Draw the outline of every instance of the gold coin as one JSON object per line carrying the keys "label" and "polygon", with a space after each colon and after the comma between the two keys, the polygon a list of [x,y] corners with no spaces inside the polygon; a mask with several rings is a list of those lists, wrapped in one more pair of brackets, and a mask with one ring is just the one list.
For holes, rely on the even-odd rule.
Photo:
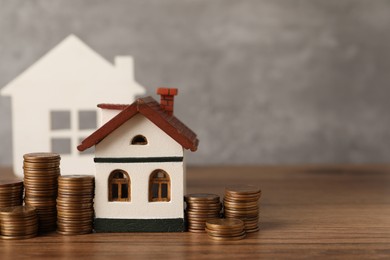
{"label": "gold coin", "polygon": [[16,188],[20,188],[18,187],[23,186],[23,181],[19,179],[4,179],[0,180],[0,189],[7,188],[11,188],[16,186]]}
{"label": "gold coin", "polygon": [[2,224],[3,223],[24,223],[33,222],[37,220],[37,215],[35,214],[31,214],[33,215],[2,215],[0,216]]}
{"label": "gold coin", "polygon": [[54,201],[54,204],[46,202],[39,203],[35,202],[32,203],[30,202],[25,201],[25,204],[29,206],[32,206],[36,208],[37,212],[42,212],[46,210],[54,210],[56,209],[56,205]]}
{"label": "gold coin", "polygon": [[206,224],[207,228],[214,230],[225,229],[237,228],[244,227],[244,223],[242,220],[236,219],[212,219],[207,221],[206,220]]}
{"label": "gold coin", "polygon": [[50,185],[48,184],[58,186],[57,181],[57,176],[60,176],[56,174],[51,177],[47,176],[34,176],[36,177],[26,176],[24,178],[24,182],[26,186],[26,183],[36,184],[40,184],[45,185],[43,184]]}
{"label": "gold coin", "polygon": [[38,230],[38,224],[34,225],[36,226],[33,226],[22,228],[17,229],[13,228],[2,228],[1,230],[1,234],[4,235],[16,235],[16,234],[20,235],[36,233]]}
{"label": "gold coin", "polygon": [[221,233],[218,231],[216,231],[205,228],[206,232],[211,236],[220,237],[232,237],[241,236],[245,234],[245,230],[241,229],[241,230],[228,233],[224,232],[225,233]]}
{"label": "gold coin", "polygon": [[23,197],[23,193],[22,192],[18,192],[18,193],[0,194],[0,201],[5,201],[5,202],[9,200],[19,199]]}
{"label": "gold coin", "polygon": [[60,161],[56,161],[38,162],[34,162],[24,161],[23,164],[23,168],[40,169],[46,169],[59,168],[60,164]]}
{"label": "gold coin", "polygon": [[57,223],[59,226],[60,224],[67,225],[91,225],[93,224],[93,220],[92,218],[90,219],[73,219],[74,220],[62,219],[58,220]]}
{"label": "gold coin", "polygon": [[24,171],[24,180],[28,179],[32,180],[36,180],[47,181],[57,180],[60,175],[60,171],[58,170],[54,171]]}
{"label": "gold coin", "polygon": [[206,208],[216,208],[221,206],[222,204],[223,203],[217,202],[213,202],[197,203],[191,203],[187,202],[187,207],[191,207]]}
{"label": "gold coin", "polygon": [[33,233],[35,234],[31,234],[22,236],[23,235],[19,236],[1,236],[2,239],[9,240],[14,240],[27,239],[32,238],[37,236],[37,233]]}
{"label": "gold coin", "polygon": [[94,214],[91,210],[90,212],[79,213],[79,212],[60,212],[57,213],[57,218],[60,219],[65,219],[63,220],[70,219],[82,219],[80,218],[86,219],[93,218]]}
{"label": "gold coin", "polygon": [[218,195],[214,194],[201,193],[197,193],[195,194],[191,194],[185,195],[185,201],[219,201],[220,197]]}
{"label": "gold coin", "polygon": [[57,204],[64,205],[68,205],[68,204],[72,205],[77,204],[93,204],[93,199],[91,197],[86,199],[81,200],[77,200],[77,198],[71,199],[72,198],[66,199],[61,197],[57,197]]}
{"label": "gold coin", "polygon": [[190,217],[214,217],[214,216],[218,217],[219,216],[219,212],[195,212],[191,211],[193,212],[186,212],[186,215]]}
{"label": "gold coin", "polygon": [[68,209],[64,210],[59,209],[57,212],[57,215],[62,216],[73,215],[71,216],[76,215],[82,216],[84,215],[93,214],[93,212],[94,212],[92,208],[88,208],[90,209],[78,209],[72,210]]}
{"label": "gold coin", "polygon": [[246,236],[246,234],[242,235],[243,236],[227,237],[219,237],[213,236],[209,234],[208,233],[209,238],[214,239],[212,240],[223,241],[238,240],[244,239]]}
{"label": "gold coin", "polygon": [[23,186],[22,186],[17,189],[11,190],[0,190],[0,196],[4,198],[10,196],[16,196],[22,194],[23,194]]}
{"label": "gold coin", "polygon": [[249,229],[245,229],[246,232],[249,233],[257,232],[261,229],[258,227],[257,228]]}
{"label": "gold coin", "polygon": [[66,229],[76,229],[74,230],[80,229],[78,230],[84,229],[88,229],[92,228],[92,223],[81,223],[83,222],[77,223],[67,223],[57,222],[57,226],[58,228],[63,230]]}
{"label": "gold coin", "polygon": [[225,208],[225,213],[227,212],[233,214],[239,214],[250,215],[254,214],[256,215],[260,212],[258,208],[254,209],[243,209],[229,208]]}
{"label": "gold coin", "polygon": [[59,163],[51,164],[44,163],[36,164],[28,164],[25,162],[22,168],[23,168],[24,172],[33,172],[31,173],[38,172],[47,172],[60,171]]}
{"label": "gold coin", "polygon": [[64,175],[66,176],[61,176],[61,180],[64,181],[73,181],[71,182],[76,181],[76,182],[83,181],[88,181],[92,182],[94,179],[94,177],[90,175]]}
{"label": "gold coin", "polygon": [[9,224],[11,223],[4,223],[2,222],[1,230],[11,231],[14,230],[25,230],[37,227],[38,225],[38,221],[34,221],[36,222],[28,222],[24,223],[24,222]]}
{"label": "gold coin", "polygon": [[22,216],[26,217],[28,216],[35,215],[36,213],[35,208],[27,205],[28,206],[19,206],[3,208],[0,209],[0,216],[15,216],[13,217]]}
{"label": "gold coin", "polygon": [[55,160],[60,160],[60,155],[56,153],[46,152],[35,152],[37,153],[32,153],[24,154],[23,158],[26,160],[38,161]]}
{"label": "gold coin", "polygon": [[92,232],[92,228],[91,230],[85,230],[80,232],[79,230],[79,232],[75,231],[65,231],[57,230],[57,233],[63,235],[79,235],[88,234]]}
{"label": "gold coin", "polygon": [[188,232],[195,233],[205,233],[205,230],[197,229],[188,229]]}
{"label": "gold coin", "polygon": [[65,209],[88,209],[93,208],[93,203],[65,203],[57,202],[57,208],[59,207]]}
{"label": "gold coin", "polygon": [[251,185],[230,185],[232,186],[228,186],[225,188],[225,192],[236,194],[243,194],[248,195],[261,193],[261,191],[258,187]]}
{"label": "gold coin", "polygon": [[224,206],[227,207],[244,208],[252,208],[257,207],[259,206],[258,201],[254,202],[244,202],[230,201],[224,200]]}
{"label": "gold coin", "polygon": [[260,198],[260,196],[242,196],[240,197],[236,196],[234,197],[230,195],[226,194],[225,195],[224,200],[225,204],[227,202],[239,203],[240,202],[249,203],[254,202],[258,202]]}
{"label": "gold coin", "polygon": [[194,229],[204,229],[205,227],[205,223],[195,223],[187,222],[186,225],[186,227]]}
{"label": "gold coin", "polygon": [[207,227],[206,228],[208,231],[213,232],[220,234],[226,234],[239,233],[244,231],[244,226],[238,226],[240,227],[236,227],[221,229],[211,229]]}

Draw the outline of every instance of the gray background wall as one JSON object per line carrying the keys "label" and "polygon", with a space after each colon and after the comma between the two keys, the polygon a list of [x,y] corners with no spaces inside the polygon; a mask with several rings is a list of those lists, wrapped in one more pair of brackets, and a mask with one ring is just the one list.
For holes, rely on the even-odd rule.
{"label": "gray background wall", "polygon": [[[315,1],[247,0],[122,0],[110,1],[98,0],[78,1],[56,0],[0,0],[0,86],[4,86],[69,34],[74,33],[108,60],[119,54],[130,54],[136,58],[136,78],[152,95],[156,86],[180,87],[180,94],[175,103],[176,113],[185,123],[198,133],[201,142],[198,152],[189,156],[189,162],[196,165],[215,164],[287,164],[310,163],[385,163],[390,161],[390,123],[389,119],[390,75],[390,1],[334,0]],[[0,98],[0,135],[1,141],[0,164],[11,164],[11,137],[10,98]]]}

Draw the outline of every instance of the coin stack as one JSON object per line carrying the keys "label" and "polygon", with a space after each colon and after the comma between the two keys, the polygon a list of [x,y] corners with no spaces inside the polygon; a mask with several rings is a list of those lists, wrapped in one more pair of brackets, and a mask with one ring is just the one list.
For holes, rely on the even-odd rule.
{"label": "coin stack", "polygon": [[190,194],[185,196],[185,200],[187,204],[186,213],[187,222],[188,226],[188,231],[193,232],[205,232],[205,222],[210,219],[220,218],[221,205],[219,196],[215,194]]}
{"label": "coin stack", "polygon": [[14,179],[16,180],[0,180],[0,208],[7,207],[22,205],[23,203],[23,181]]}
{"label": "coin stack", "polygon": [[13,207],[8,207],[0,209],[1,235],[2,239],[24,239],[31,238],[36,236],[38,232],[38,218],[34,207],[28,206],[17,206]]}
{"label": "coin stack", "polygon": [[214,240],[224,241],[229,240],[239,240],[245,238],[246,235],[244,222],[242,220],[231,218],[233,219],[214,219],[206,221],[206,229],[205,229],[209,237]]}
{"label": "coin stack", "polygon": [[38,215],[39,227],[39,232],[42,233],[48,232],[56,230],[57,215],[56,208],[57,186],[58,188],[57,180],[60,175],[60,155],[53,153],[31,153],[24,155],[24,174],[25,196],[25,204],[35,207]]}
{"label": "coin stack", "polygon": [[258,202],[261,196],[261,190],[257,187],[249,185],[239,185],[237,186],[231,186],[225,188],[224,206],[224,214],[226,218],[234,218],[241,219],[245,224],[245,228],[246,232],[255,232],[259,230],[258,224],[259,218],[259,207]]}
{"label": "coin stack", "polygon": [[70,175],[66,176],[60,176],[58,179],[58,187],[57,210],[58,214],[57,219],[57,233],[65,235],[75,235],[91,233],[93,229],[93,223],[94,211],[93,207],[94,189],[94,177],[83,175]]}

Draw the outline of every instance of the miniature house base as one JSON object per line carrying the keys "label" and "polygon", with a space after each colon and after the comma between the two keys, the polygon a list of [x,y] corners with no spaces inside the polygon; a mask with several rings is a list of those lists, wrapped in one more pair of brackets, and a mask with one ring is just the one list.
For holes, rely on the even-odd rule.
{"label": "miniature house base", "polygon": [[185,231],[184,218],[168,219],[114,219],[96,218],[94,224],[94,228],[96,232],[106,232],[104,233],[113,232],[181,232]]}

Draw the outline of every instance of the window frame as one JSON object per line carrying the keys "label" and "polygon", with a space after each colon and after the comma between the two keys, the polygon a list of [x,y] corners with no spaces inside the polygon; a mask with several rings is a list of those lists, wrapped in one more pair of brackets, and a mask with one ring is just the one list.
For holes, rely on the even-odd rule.
{"label": "window frame", "polygon": [[[148,144],[148,140],[147,139],[144,135],[138,134],[139,135],[135,135],[132,139],[131,138],[130,145],[146,145]],[[142,141],[136,140],[138,139],[142,139]]]}
{"label": "window frame", "polygon": [[[111,172],[108,179],[108,201],[111,202],[130,202],[131,200],[131,181],[129,176],[127,172],[123,170],[117,169]],[[114,184],[116,184],[118,188],[117,189],[118,194],[117,198],[114,198],[113,194],[113,190],[112,188]],[[127,185],[127,197],[122,197],[122,185]],[[123,174],[123,177],[121,178],[116,177],[116,174],[120,174],[118,173]]]}
{"label": "window frame", "polygon": [[[161,169],[157,169],[152,172],[149,177],[149,202],[170,202],[171,200],[171,181],[168,173],[165,171]],[[167,184],[167,195],[166,197],[162,197],[162,188],[163,184]],[[153,187],[154,183],[158,185],[157,195],[156,199],[153,195]],[[160,173],[161,173],[165,176],[161,177],[158,177],[159,172]]]}

